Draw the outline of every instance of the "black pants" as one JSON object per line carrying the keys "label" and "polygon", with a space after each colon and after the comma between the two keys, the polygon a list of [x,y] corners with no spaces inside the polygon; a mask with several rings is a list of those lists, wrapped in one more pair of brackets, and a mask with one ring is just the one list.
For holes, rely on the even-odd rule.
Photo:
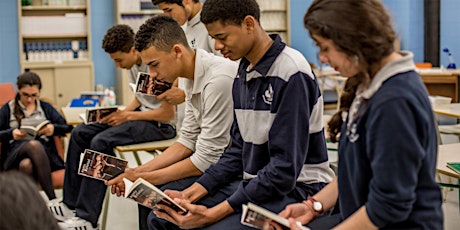
{"label": "black pants", "polygon": [[129,121],[120,125],[112,127],[104,124],[98,124],[81,125],[72,130],[67,156],[63,195],[63,202],[70,208],[75,208],[76,212],[76,216],[91,222],[93,226],[96,226],[101,212],[107,186],[102,181],[81,176],[77,174],[80,158],[80,154],[87,148],[110,155],[114,155],[113,150],[115,146],[132,144],[173,138],[176,134],[175,130],[172,126],[158,123],[154,121]]}

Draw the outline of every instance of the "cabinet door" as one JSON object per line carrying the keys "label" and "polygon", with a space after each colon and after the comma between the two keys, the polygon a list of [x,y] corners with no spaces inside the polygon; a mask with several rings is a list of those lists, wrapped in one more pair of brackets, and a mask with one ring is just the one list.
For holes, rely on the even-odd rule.
{"label": "cabinet door", "polygon": [[59,107],[65,106],[74,98],[79,98],[81,91],[93,91],[93,83],[92,66],[79,66],[77,67],[56,67],[55,72],[56,95],[57,99],[56,102]]}

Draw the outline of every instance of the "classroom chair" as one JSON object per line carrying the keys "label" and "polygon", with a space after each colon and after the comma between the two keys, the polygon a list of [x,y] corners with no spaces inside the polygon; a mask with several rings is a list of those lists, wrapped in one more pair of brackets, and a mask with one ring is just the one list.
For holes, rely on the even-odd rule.
{"label": "classroom chair", "polygon": [[1,106],[14,98],[16,94],[13,83],[0,83],[0,106]]}

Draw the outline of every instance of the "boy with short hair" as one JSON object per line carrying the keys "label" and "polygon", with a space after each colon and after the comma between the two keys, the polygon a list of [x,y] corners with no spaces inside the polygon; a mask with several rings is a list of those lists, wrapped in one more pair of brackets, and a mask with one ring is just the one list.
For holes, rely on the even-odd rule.
{"label": "boy with short hair", "polygon": [[[215,47],[226,57],[232,60],[242,59],[239,65],[238,74],[233,84],[234,118],[231,135],[231,145],[224,153],[219,161],[211,167],[192,185],[181,192],[175,191],[165,191],[171,196],[179,199],[178,202],[189,211],[187,215],[182,215],[163,205],[158,205],[158,209],[149,215],[149,229],[161,229],[196,228],[206,226],[207,229],[253,229],[240,224],[242,205],[251,202],[277,213],[290,203],[299,202],[318,191],[333,179],[334,174],[329,166],[323,128],[323,101],[318,85],[309,64],[299,52],[285,45],[278,35],[269,36],[259,24],[260,10],[255,0],[206,0],[203,7],[201,18],[209,33],[215,40]],[[195,202],[200,205],[191,204]]]}

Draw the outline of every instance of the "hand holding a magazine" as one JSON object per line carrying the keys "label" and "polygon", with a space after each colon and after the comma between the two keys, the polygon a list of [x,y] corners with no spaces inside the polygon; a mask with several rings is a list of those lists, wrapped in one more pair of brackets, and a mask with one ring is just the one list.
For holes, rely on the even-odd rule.
{"label": "hand holding a magazine", "polygon": [[159,100],[163,100],[173,105],[181,104],[181,103],[185,102],[185,91],[177,87],[172,87],[172,88],[157,96],[158,101]]}
{"label": "hand holding a magazine", "polygon": [[[155,215],[160,218],[164,219],[178,226],[182,229],[189,229],[202,227],[216,222],[220,219],[229,214],[233,212],[233,210],[230,205],[226,202],[222,202],[222,203],[209,209],[205,206],[201,205],[196,205],[185,199],[181,199],[175,198],[174,201],[189,211],[185,216],[169,207],[169,206],[158,203],[156,206],[158,209],[154,210]],[[222,212],[222,210],[229,210],[230,208],[231,212]],[[169,196],[170,192],[164,191]],[[229,207],[221,207],[226,204]]]}
{"label": "hand holding a magazine", "polygon": [[128,119],[129,111],[119,110],[116,111],[106,116],[99,121],[101,123],[105,123],[111,126],[115,126],[119,125],[128,121]]}
{"label": "hand holding a magazine", "polygon": [[[306,204],[302,203],[295,203],[293,204],[287,205],[285,209],[281,212],[279,213],[279,217],[280,216],[287,219],[294,219],[293,223],[297,228],[296,221],[297,221],[301,222],[303,226],[304,225],[308,223],[314,219],[317,215],[313,209],[309,208]],[[291,229],[295,229],[292,224],[290,225]],[[290,223],[292,222],[291,220]]]}
{"label": "hand holding a magazine", "polygon": [[116,194],[118,197],[123,196],[124,196],[125,190],[125,184],[123,180],[123,178],[125,178],[133,182],[138,178],[137,174],[133,168],[126,168],[124,172],[113,179],[108,181],[104,181],[107,186],[111,186],[111,192],[112,194]]}

